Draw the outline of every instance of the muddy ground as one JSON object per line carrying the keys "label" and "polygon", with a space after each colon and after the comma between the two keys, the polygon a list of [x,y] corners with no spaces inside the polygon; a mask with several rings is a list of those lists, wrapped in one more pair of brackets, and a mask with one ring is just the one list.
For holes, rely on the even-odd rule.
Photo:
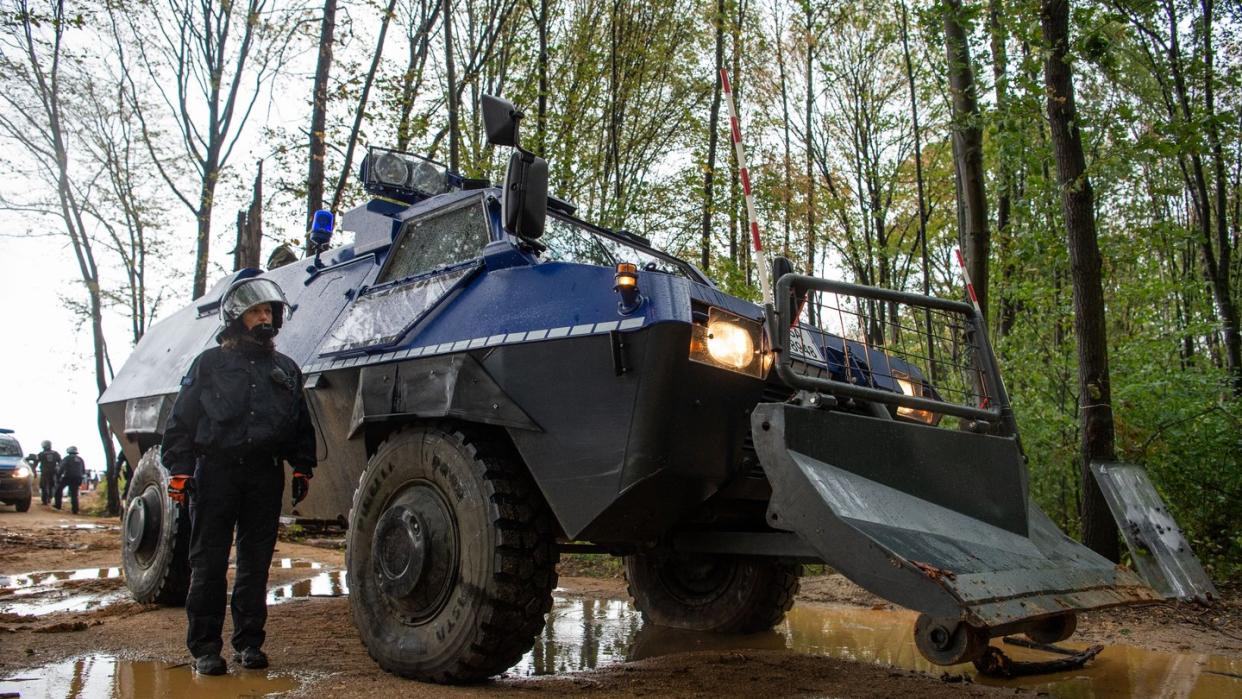
{"label": "muddy ground", "polygon": [[[557,695],[632,696],[805,695],[855,697],[887,697],[917,694],[921,697],[1014,695],[1033,691],[1015,686],[985,686],[942,673],[931,674],[784,650],[778,640],[771,649],[702,650],[667,654],[636,661],[605,664],[595,670],[530,677],[511,673],[476,687],[452,688],[410,682],[384,673],[368,658],[350,619],[348,598],[311,594],[270,608],[266,649],[273,658],[273,672],[297,676],[301,686],[289,696],[373,697],[378,696],[470,696],[537,692]],[[0,507],[0,574],[10,582],[29,572],[103,568],[102,578],[64,581],[55,596],[85,595],[109,602],[96,608],[37,615],[0,614],[0,677],[31,671],[52,662],[92,654],[184,664],[184,611],[127,602],[121,579],[105,570],[119,565],[120,534],[116,520],[72,516],[35,504],[29,513],[18,514],[10,507]],[[1138,610],[1085,614],[1075,641],[1136,646],[1159,651],[1199,653],[1242,659],[1242,594],[1227,588],[1224,603],[1208,608],[1182,604],[1162,604]],[[890,605],[835,575],[804,578],[797,607],[809,609],[886,609]],[[322,572],[343,569],[343,550],[281,541],[275,559],[288,559],[287,568],[273,567],[270,587],[277,588]],[[558,595],[592,602],[625,598],[622,580],[574,577],[572,564],[563,569]],[[0,607],[12,596],[11,591],[0,593]],[[315,571],[301,566],[313,561],[323,566]]]}

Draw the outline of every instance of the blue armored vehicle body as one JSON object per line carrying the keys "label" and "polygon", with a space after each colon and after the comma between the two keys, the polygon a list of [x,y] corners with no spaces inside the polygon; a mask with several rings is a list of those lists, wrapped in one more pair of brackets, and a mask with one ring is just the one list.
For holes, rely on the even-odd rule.
{"label": "blue armored vehicle body", "polygon": [[546,163],[518,147],[513,105],[486,97],[489,139],[516,148],[503,188],[463,179],[418,156],[372,148],[361,174],[374,199],[340,218],[354,242],[273,270],[241,270],[149,330],[100,402],[136,471],[123,527],[126,580],[137,598],[175,603],[184,598],[186,516],[166,496],[158,444],[181,378],[197,353],[215,343],[220,295],[237,279],[261,274],[282,286],[290,309],[276,346],[301,364],[318,438],[319,466],[311,496],[288,514],[348,524],[348,582],[354,619],[371,655],[387,670],[423,680],[460,683],[502,672],[530,648],[549,607],[559,551],[601,551],[623,556],[634,601],[652,623],[724,633],[771,629],[793,602],[801,562],[823,561],[880,595],[923,613],[915,635],[925,656],[944,664],[979,658],[988,637],[1020,630],[1046,641],[1070,635],[1076,610],[1155,598],[1143,582],[1066,538],[1031,501],[1016,428],[978,316],[964,304],[795,275],[778,259],[776,300],[765,307],[722,292],[691,265],[655,249],[639,235],[597,227],[575,217],[572,205],[546,195]]}

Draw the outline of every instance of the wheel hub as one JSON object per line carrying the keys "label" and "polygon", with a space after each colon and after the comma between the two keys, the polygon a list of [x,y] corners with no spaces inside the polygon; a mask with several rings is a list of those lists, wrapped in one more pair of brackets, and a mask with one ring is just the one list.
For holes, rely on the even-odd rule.
{"label": "wheel hub", "polygon": [[424,535],[425,527],[417,513],[402,505],[398,505],[387,510],[377,524],[374,536],[373,547],[381,589],[392,597],[405,597],[414,591],[422,574],[426,561],[426,539]]}
{"label": "wheel hub", "polygon": [[372,564],[375,581],[398,617],[406,624],[417,624],[434,617],[447,600],[455,584],[459,552],[456,519],[448,502],[437,487],[426,481],[416,481],[398,494],[377,521],[371,542]]}
{"label": "wheel hub", "polygon": [[162,508],[163,504],[160,491],[157,487],[152,486],[143,491],[140,496],[131,499],[125,515],[124,529],[125,545],[133,553],[136,560],[145,567],[150,563],[158,547],[162,522]]}

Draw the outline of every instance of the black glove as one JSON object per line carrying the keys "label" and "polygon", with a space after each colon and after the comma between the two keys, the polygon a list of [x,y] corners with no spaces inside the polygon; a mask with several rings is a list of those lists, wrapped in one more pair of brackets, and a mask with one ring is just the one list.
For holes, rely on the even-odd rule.
{"label": "black glove", "polygon": [[309,492],[309,481],[312,477],[310,473],[294,472],[292,480],[292,506],[297,506],[301,501],[305,499]]}

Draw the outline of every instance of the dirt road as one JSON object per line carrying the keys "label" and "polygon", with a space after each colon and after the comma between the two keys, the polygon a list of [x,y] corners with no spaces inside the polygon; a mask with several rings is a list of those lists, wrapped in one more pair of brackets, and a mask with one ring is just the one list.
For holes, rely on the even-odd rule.
{"label": "dirt road", "polygon": [[[256,682],[278,677],[290,696],[468,696],[539,691],[556,695],[630,696],[823,695],[853,697],[1010,695],[1044,685],[985,685],[960,674],[916,665],[909,650],[883,651],[890,643],[907,643],[910,619],[835,575],[804,579],[803,592],[784,629],[743,639],[720,639],[646,629],[626,601],[621,580],[562,577],[548,627],[530,655],[506,675],[476,687],[452,688],[415,683],[386,674],[370,660],[353,627],[343,584],[343,551],[280,542],[272,572],[267,647],[274,666],[268,675],[251,674]],[[118,572],[120,532],[116,521],[71,516],[36,505],[26,515],[0,507],[0,584],[0,629],[0,676],[33,682],[56,663],[72,658],[153,660],[183,664],[184,611],[134,603],[128,599]],[[1239,674],[1239,685],[1222,684],[1226,692],[1242,687],[1242,632],[1237,595],[1214,611],[1164,604],[1140,613],[1087,616],[1079,633],[1084,641],[1145,646],[1156,651],[1196,652],[1216,664],[1199,663],[1228,683],[1230,674]],[[124,689],[115,681],[111,693],[139,697],[143,691]],[[194,686],[210,694],[212,678],[193,678]],[[34,571],[63,571],[59,576],[31,576]],[[45,696],[29,690],[22,696]]]}

